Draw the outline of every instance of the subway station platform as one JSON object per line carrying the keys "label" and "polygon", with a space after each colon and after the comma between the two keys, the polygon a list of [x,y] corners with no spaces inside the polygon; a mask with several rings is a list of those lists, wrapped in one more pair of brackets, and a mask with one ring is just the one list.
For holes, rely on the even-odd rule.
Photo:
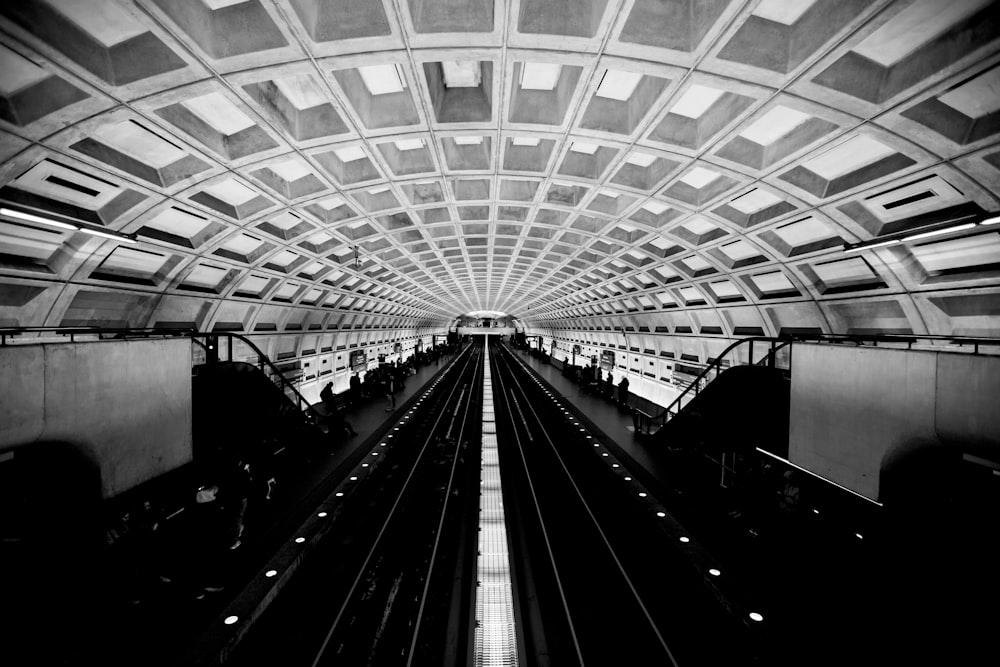
{"label": "subway station platform", "polygon": [[32,609],[25,632],[11,636],[22,639],[23,647],[13,646],[14,664],[50,664],[161,665],[217,663],[220,646],[214,645],[210,630],[228,605],[245,588],[295,531],[312,509],[400,417],[454,357],[447,354],[406,378],[404,387],[396,393],[395,409],[387,412],[385,396],[374,396],[345,409],[345,418],[358,435],[332,438],[327,449],[277,478],[270,500],[255,491],[250,497],[240,546],[220,554],[212,569],[219,575],[211,580],[212,591],[205,592],[185,578],[183,562],[190,556],[187,550],[194,548],[184,526],[185,514],[191,512],[197,485],[187,481],[189,501],[178,507],[154,506],[161,527],[149,543],[149,553],[130,552],[115,559],[113,578],[125,577],[142,561],[152,568],[141,586],[123,586],[121,590],[93,589],[94,584],[78,579],[51,581],[52,595],[89,601],[89,613],[74,615],[62,642],[54,643],[31,633],[46,626],[43,622],[32,627],[31,616],[46,617],[46,593],[40,589],[26,595]]}

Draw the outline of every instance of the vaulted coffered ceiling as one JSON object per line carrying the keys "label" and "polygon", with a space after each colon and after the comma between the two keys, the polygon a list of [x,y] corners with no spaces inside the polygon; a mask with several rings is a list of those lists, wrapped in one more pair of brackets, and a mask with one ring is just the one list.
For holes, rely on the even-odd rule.
{"label": "vaulted coffered ceiling", "polygon": [[[913,240],[909,236],[985,219],[1000,207],[1000,10],[989,0],[732,0],[38,0],[6,3],[0,11],[0,195],[4,207],[134,237],[110,238],[9,215],[0,218],[0,323],[27,325],[111,322],[136,326],[181,323],[227,327],[412,326],[444,322],[471,311],[500,311],[559,328],[600,328],[612,319],[641,317],[664,332],[775,333],[786,328],[1000,334],[1000,226],[978,225]],[[884,239],[901,242],[847,253],[844,246]]]}

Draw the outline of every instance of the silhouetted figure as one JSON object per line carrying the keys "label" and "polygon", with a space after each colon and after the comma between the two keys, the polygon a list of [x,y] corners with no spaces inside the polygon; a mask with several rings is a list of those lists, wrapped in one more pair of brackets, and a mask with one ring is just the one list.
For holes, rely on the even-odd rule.
{"label": "silhouetted figure", "polygon": [[222,571],[222,557],[229,545],[229,535],[226,531],[226,510],[220,497],[220,490],[217,485],[201,486],[195,494],[195,502],[187,509],[190,513],[187,519],[190,529],[190,543],[186,551],[185,580],[196,600],[204,598],[206,593],[213,593],[223,590]]}
{"label": "silhouetted figure", "polygon": [[352,405],[360,403],[362,397],[361,392],[361,381],[357,373],[353,373],[349,381],[350,393],[350,401]]}
{"label": "silhouetted figure", "polygon": [[354,428],[345,418],[342,410],[334,407],[333,411],[329,414],[327,419],[328,431],[330,435],[337,435],[342,434],[349,438],[358,435]]}
{"label": "silhouetted figure", "polygon": [[235,549],[242,545],[241,538],[244,533],[246,512],[253,483],[250,465],[243,461],[238,461],[232,476],[228,482],[228,495],[231,502],[231,506],[228,511],[232,518],[231,539],[230,550]]}
{"label": "silhouetted figure", "polygon": [[328,382],[320,392],[320,396],[328,415],[336,411],[336,403],[332,387],[332,382]]}
{"label": "silhouetted figure", "polygon": [[395,408],[395,395],[396,391],[395,380],[392,373],[386,373],[384,380],[384,384],[386,400],[386,405],[385,412],[392,412]]}
{"label": "silhouetted figure", "polygon": [[618,386],[618,404],[623,407],[628,406],[629,386],[629,381],[627,376],[623,377]]}

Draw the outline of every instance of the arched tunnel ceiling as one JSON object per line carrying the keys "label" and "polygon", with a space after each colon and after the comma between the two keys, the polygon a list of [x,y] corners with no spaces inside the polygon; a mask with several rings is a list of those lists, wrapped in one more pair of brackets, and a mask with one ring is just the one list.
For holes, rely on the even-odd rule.
{"label": "arched tunnel ceiling", "polygon": [[278,0],[42,0],[6,3],[0,11],[0,199],[11,208],[64,215],[137,237],[136,245],[7,217],[0,221],[0,323],[27,325],[114,322],[136,326],[194,322],[201,326],[274,319],[278,325],[342,321],[396,327],[447,322],[463,312],[495,310],[559,328],[591,327],[641,317],[661,330],[735,334],[801,328],[991,334],[1000,332],[1000,234],[990,226],[846,254],[843,246],[935,228],[950,221],[977,220],[998,209],[1000,186],[999,8],[992,1],[766,0]]}

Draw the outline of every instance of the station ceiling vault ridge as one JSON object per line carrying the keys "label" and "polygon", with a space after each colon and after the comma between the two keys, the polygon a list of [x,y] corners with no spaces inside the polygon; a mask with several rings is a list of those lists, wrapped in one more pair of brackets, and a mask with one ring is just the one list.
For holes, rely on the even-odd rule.
{"label": "station ceiling vault ridge", "polygon": [[[135,236],[138,244],[5,216],[0,221],[0,322],[11,326],[112,322],[129,325],[265,323],[274,330],[344,326],[410,327],[451,322],[457,313],[495,310],[560,329],[606,328],[625,320],[665,332],[739,335],[797,329],[996,335],[1000,330],[1000,226],[975,225],[1000,209],[1000,6],[988,0],[564,0],[37,0],[5,4],[0,11],[0,198],[5,207]],[[865,243],[927,232],[942,232],[878,248]]]}

